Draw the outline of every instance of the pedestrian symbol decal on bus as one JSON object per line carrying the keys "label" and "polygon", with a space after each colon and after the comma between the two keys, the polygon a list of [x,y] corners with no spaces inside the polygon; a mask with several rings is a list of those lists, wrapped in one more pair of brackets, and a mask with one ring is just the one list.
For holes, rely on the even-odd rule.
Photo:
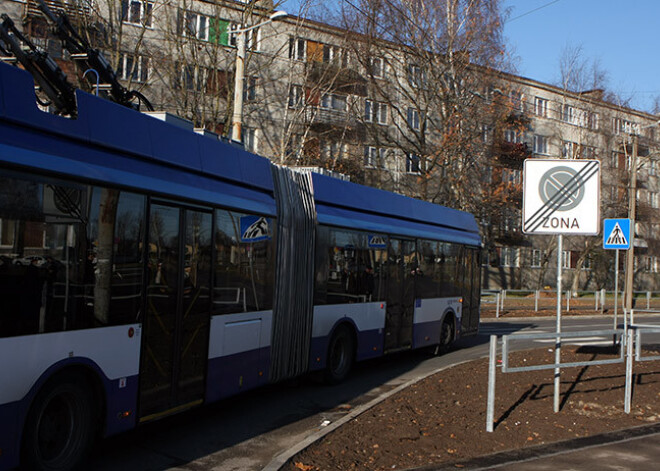
{"label": "pedestrian symbol decal on bus", "polygon": [[386,248],[387,246],[386,240],[384,236],[378,235],[369,235],[368,238],[368,246],[371,248]]}
{"label": "pedestrian symbol decal on bus", "polygon": [[271,238],[269,221],[265,217],[251,216],[242,216],[240,220],[241,238],[241,242],[254,242],[266,240]]}

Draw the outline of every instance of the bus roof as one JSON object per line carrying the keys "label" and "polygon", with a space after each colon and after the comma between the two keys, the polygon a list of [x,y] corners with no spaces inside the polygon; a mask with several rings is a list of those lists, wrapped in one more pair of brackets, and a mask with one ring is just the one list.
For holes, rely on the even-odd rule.
{"label": "bus roof", "polygon": [[0,63],[0,118],[46,133],[55,133],[60,136],[132,155],[147,162],[152,161],[170,167],[207,175],[272,193],[273,187],[269,160],[213,138],[198,134],[128,108],[77,90],[78,119],[64,118],[40,111],[35,104],[34,83],[29,73],[15,67]]}
{"label": "bus roof", "polygon": [[478,246],[481,242],[478,226],[473,216],[469,213],[394,193],[341,180],[318,174],[312,174],[315,201],[320,222],[380,232],[391,232],[403,236],[437,239],[441,233],[444,240]]}

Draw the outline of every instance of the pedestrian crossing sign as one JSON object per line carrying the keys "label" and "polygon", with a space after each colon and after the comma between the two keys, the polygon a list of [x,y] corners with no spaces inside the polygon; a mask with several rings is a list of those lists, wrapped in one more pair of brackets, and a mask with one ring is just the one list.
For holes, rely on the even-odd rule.
{"label": "pedestrian crossing sign", "polygon": [[631,219],[605,219],[603,226],[603,249],[630,249]]}

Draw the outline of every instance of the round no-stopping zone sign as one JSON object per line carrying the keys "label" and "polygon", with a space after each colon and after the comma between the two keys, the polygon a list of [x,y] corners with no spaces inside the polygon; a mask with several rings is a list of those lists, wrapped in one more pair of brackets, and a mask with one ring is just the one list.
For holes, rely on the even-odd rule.
{"label": "round no-stopping zone sign", "polygon": [[523,232],[530,234],[574,234],[593,235],[599,233],[600,183],[600,162],[596,160],[528,159],[524,162],[523,179]]}

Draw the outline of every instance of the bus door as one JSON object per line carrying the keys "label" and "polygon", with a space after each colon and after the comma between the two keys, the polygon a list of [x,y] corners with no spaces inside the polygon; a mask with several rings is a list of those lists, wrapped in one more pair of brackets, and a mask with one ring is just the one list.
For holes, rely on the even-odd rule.
{"label": "bus door", "polygon": [[412,335],[414,304],[414,290],[415,270],[417,266],[415,241],[390,238],[389,243],[387,265],[387,291],[386,295],[387,307],[385,327],[384,351],[393,351],[412,347]]}
{"label": "bus door", "polygon": [[203,401],[207,360],[210,312],[212,213],[165,204],[151,203],[150,208],[148,235],[148,269],[146,307],[143,323],[139,403],[140,422],[150,420],[184,408],[193,406]]}
{"label": "bus door", "polygon": [[463,288],[461,292],[463,300],[462,321],[462,333],[472,333],[478,331],[479,317],[480,289],[480,262],[478,249],[464,248],[464,255]]}

